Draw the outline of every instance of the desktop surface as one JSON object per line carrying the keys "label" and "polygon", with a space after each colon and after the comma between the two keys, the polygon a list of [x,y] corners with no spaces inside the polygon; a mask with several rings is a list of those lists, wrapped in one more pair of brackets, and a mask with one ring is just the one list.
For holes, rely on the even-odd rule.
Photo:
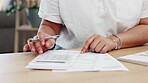
{"label": "desktop surface", "polygon": [[[96,72],[64,72],[66,73],[51,72],[51,70],[34,70],[26,69],[25,67],[31,60],[35,58],[38,54],[29,52],[30,53],[14,53],[4,54],[0,54],[0,83],[100,83],[98,82],[103,83],[148,83],[148,67],[146,66],[139,65],[120,61],[122,63],[130,70],[128,71],[122,71]],[[116,50],[108,53],[111,55],[116,58],[122,56],[130,54],[135,53],[146,51],[148,51],[148,46],[141,46],[137,47],[129,48],[126,49]]]}

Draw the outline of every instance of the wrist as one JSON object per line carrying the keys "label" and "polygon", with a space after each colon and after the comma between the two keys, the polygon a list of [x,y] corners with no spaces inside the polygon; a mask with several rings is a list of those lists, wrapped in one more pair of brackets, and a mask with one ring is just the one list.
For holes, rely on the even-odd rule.
{"label": "wrist", "polygon": [[121,49],[122,45],[122,40],[120,39],[121,38],[116,35],[112,35],[108,37],[115,43],[116,46],[115,49]]}

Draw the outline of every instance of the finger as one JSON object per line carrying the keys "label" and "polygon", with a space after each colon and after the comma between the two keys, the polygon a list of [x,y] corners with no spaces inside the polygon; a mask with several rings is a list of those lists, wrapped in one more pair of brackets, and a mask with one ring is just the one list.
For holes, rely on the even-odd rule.
{"label": "finger", "polygon": [[36,51],[40,54],[44,53],[43,52],[42,46],[40,42],[36,42],[35,45]]}
{"label": "finger", "polygon": [[96,36],[97,35],[94,35],[90,37],[85,43],[81,51],[81,53],[85,53],[89,48],[89,46],[94,40]]}
{"label": "finger", "polygon": [[51,47],[49,48],[53,48],[55,45],[55,41],[56,43],[55,39],[51,39],[51,46],[50,44]]}
{"label": "finger", "polygon": [[34,39],[38,39],[38,36],[37,35],[32,38]]}
{"label": "finger", "polygon": [[45,45],[46,48],[50,49],[50,47],[52,43],[50,40],[46,40]]}
{"label": "finger", "polygon": [[93,39],[95,40],[91,43],[89,48],[92,50],[95,50],[96,46],[100,43],[100,40],[98,39]]}
{"label": "finger", "polygon": [[99,42],[95,49],[95,52],[100,52],[103,47],[105,46],[104,42],[100,42],[100,44]]}
{"label": "finger", "polygon": [[82,48],[80,53],[82,54],[90,51],[89,50],[89,49]]}
{"label": "finger", "polygon": [[50,49],[54,47],[55,43],[55,40],[54,39],[50,39],[46,41],[46,46],[45,44],[46,48]]}
{"label": "finger", "polygon": [[81,53],[83,53],[88,52],[90,44],[93,42],[94,38],[93,37],[86,41],[85,45],[84,43],[84,46],[81,51]]}
{"label": "finger", "polygon": [[23,48],[24,53],[25,52],[29,49],[29,45],[27,43]]}
{"label": "finger", "polygon": [[48,50],[49,49],[44,46],[42,46],[43,53],[44,52]]}
{"label": "finger", "polygon": [[35,51],[34,43],[29,41],[33,39],[34,38],[30,38],[27,40],[28,44],[29,47],[32,52],[36,52]]}
{"label": "finger", "polygon": [[37,37],[38,35],[39,40],[43,46],[44,44],[45,46],[45,40],[44,39],[45,35],[41,32],[38,32]]}
{"label": "finger", "polygon": [[107,53],[108,52],[110,47],[106,45],[101,49],[100,53]]}

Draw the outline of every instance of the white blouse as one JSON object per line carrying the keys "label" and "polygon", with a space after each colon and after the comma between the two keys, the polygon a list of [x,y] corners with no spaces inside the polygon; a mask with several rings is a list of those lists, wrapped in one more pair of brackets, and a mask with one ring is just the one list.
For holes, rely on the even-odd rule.
{"label": "white blouse", "polygon": [[62,29],[60,36],[57,40],[56,44],[66,49],[73,49],[82,48],[82,47],[87,39],[94,34],[98,34],[100,35],[107,36],[110,34],[116,34],[121,33],[135,26],[139,23],[140,19],[143,18],[148,17],[148,0],[41,0],[41,3],[39,12],[39,16],[43,19],[44,19],[57,23],[66,25]]}

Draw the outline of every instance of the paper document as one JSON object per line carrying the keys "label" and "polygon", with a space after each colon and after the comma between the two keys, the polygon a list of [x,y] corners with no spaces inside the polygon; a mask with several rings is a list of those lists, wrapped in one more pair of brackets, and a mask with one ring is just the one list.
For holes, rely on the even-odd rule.
{"label": "paper document", "polygon": [[144,51],[146,52],[142,52],[129,55],[117,58],[119,59],[117,60],[120,60],[134,63],[148,66],[148,51]]}
{"label": "paper document", "polygon": [[48,51],[45,53],[36,57],[33,61],[30,62],[26,68],[35,69],[52,69],[54,73],[55,72],[67,72],[84,71],[112,71],[121,70],[125,71],[129,70],[125,67],[118,61],[108,54],[107,53],[105,54],[95,53],[87,52],[89,53],[80,54],[80,51],[61,50],[51,50],[53,51]]}

